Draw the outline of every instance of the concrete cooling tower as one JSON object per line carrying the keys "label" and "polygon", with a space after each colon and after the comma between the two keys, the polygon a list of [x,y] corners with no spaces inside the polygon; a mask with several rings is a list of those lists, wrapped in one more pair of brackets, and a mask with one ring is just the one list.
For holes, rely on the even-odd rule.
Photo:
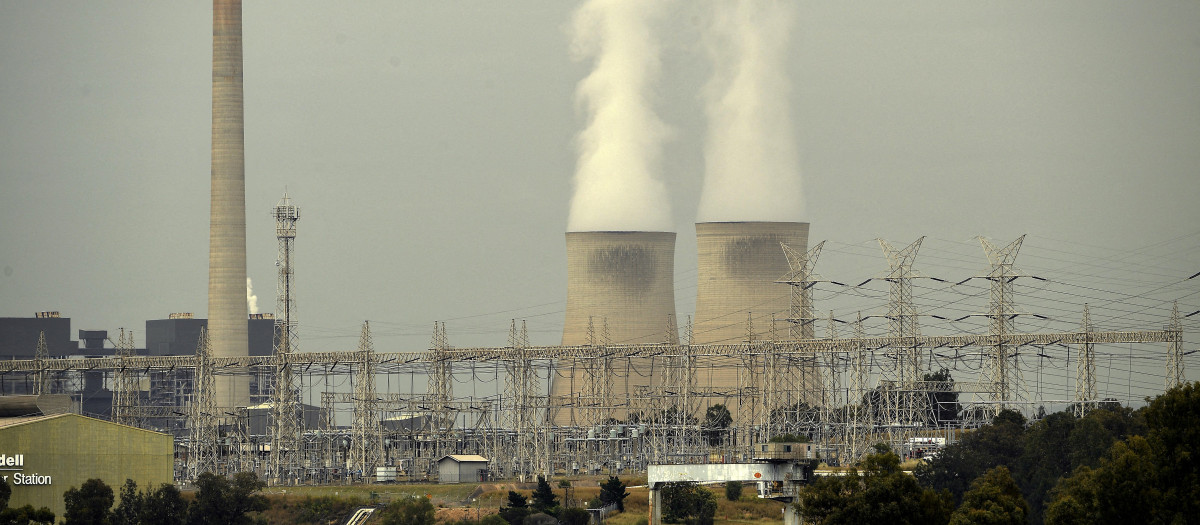
{"label": "concrete cooling tower", "polygon": [[693,342],[698,344],[741,343],[748,339],[747,320],[748,314],[753,316],[754,339],[759,340],[770,338],[771,315],[776,316],[780,339],[787,339],[790,302],[788,285],[775,283],[789,272],[788,264],[780,245],[781,241],[802,252],[807,250],[809,224],[794,222],[709,222],[696,224],[698,257],[698,275],[696,308],[693,329]]}
{"label": "concrete cooling tower", "polygon": [[588,345],[588,324],[591,317],[597,339],[606,320],[610,344],[657,343],[666,341],[668,316],[673,318],[675,311],[673,281],[675,232],[568,232],[566,236],[568,275],[566,315],[562,345]]}
{"label": "concrete cooling tower", "polygon": [[[242,12],[240,0],[213,0],[213,13],[211,190],[208,328],[213,357],[248,356],[248,327],[246,293],[246,245],[242,30]],[[216,405],[222,409],[249,405],[249,377],[240,374],[230,376],[217,376],[215,383]]]}
{"label": "concrete cooling tower", "polygon": [[[675,232],[619,232],[598,231],[594,232],[567,232],[566,237],[568,274],[566,314],[562,345],[620,344],[677,342],[677,334],[668,332],[668,319],[674,319],[675,307],[673,283]],[[583,391],[583,378],[581,371],[572,369],[570,362],[561,362],[551,388],[551,396],[564,397],[576,395]],[[634,374],[634,381],[620,376],[613,381],[612,396],[623,401],[626,394],[633,394],[639,386],[647,386],[649,379]],[[574,416],[567,411],[555,416],[556,424],[569,424]],[[589,319],[592,325],[592,336],[589,340]],[[607,340],[603,337],[607,325]]]}
{"label": "concrete cooling tower", "polygon": [[[789,266],[780,244],[784,243],[800,251],[807,250],[809,223],[783,222],[709,222],[696,224],[698,257],[697,301],[693,329],[693,342],[697,344],[730,344],[746,342],[749,338],[747,318],[753,316],[753,340],[758,341],[771,339],[771,320],[774,315],[778,339],[789,339],[790,290],[788,285],[775,282],[788,273]],[[746,364],[739,358],[710,360],[710,365],[696,371],[697,389],[714,393],[707,404],[720,403],[726,405],[739,425],[752,423],[776,408],[740,403],[738,397],[728,397],[739,389],[738,378],[738,369]],[[816,380],[815,371],[809,367],[796,370],[802,383],[811,384]],[[703,417],[704,409],[702,405],[696,417]]]}

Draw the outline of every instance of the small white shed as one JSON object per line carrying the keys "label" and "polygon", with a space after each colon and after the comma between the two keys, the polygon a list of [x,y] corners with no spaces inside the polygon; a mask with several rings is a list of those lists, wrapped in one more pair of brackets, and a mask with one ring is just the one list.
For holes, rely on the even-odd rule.
{"label": "small white shed", "polygon": [[439,483],[454,483],[486,481],[488,459],[478,455],[447,455],[437,461]]}

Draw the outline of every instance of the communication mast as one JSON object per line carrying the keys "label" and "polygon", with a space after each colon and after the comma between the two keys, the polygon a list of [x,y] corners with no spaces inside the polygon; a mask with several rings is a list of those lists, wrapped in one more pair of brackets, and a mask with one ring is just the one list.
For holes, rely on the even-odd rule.
{"label": "communication mast", "polygon": [[300,212],[285,192],[280,202],[273,208],[279,252],[276,264],[278,270],[274,349],[276,360],[272,398],[273,421],[271,454],[272,468],[269,477],[272,484],[281,484],[297,478],[302,466],[299,456],[302,452],[302,443],[291,358],[297,342],[294,289],[294,244]]}

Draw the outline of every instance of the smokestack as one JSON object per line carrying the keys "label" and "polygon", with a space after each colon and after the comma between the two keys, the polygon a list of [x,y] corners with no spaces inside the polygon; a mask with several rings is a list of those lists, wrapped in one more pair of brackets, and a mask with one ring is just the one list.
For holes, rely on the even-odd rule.
{"label": "smokestack", "polygon": [[[748,340],[747,315],[753,315],[754,340],[763,340],[770,337],[770,322],[772,314],[782,322],[790,315],[789,286],[775,283],[790,270],[780,245],[781,242],[801,251],[807,250],[809,224],[801,222],[703,222],[696,224],[698,256],[698,277],[696,310],[693,328],[693,341],[698,344],[711,343],[739,343]],[[787,326],[780,325],[780,338],[786,338]]]}
{"label": "smokestack", "polygon": [[[212,124],[209,295],[208,316],[208,331],[213,357],[248,356],[245,197],[244,134],[243,107],[242,12],[240,0],[213,0]],[[244,375],[216,377],[216,405],[222,409],[249,405],[249,377]]]}
{"label": "smokestack", "polygon": [[[674,319],[675,309],[673,283],[675,232],[639,232],[592,231],[566,233],[568,273],[566,314],[562,345],[661,343],[677,341],[677,334],[668,332],[668,320]],[[566,367],[560,370],[551,387],[551,396],[570,396],[581,392],[583,387],[583,372]],[[615,398],[623,399],[626,393],[634,394],[639,386],[648,386],[650,378],[632,374],[634,378],[614,377],[612,392]],[[557,424],[570,424],[571,414],[559,414],[556,418]],[[613,414],[622,418],[623,412]],[[589,338],[589,321],[592,326]]]}

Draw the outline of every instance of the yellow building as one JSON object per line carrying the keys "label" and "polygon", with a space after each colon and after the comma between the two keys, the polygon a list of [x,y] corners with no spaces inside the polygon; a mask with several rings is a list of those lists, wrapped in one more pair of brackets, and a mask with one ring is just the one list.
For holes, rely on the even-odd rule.
{"label": "yellow building", "polygon": [[170,435],[118,424],[74,414],[57,414],[44,416],[0,418],[0,474],[11,489],[10,508],[29,504],[37,508],[48,507],[60,520],[64,513],[63,493],[73,487],[78,488],[89,478],[99,478],[112,488],[116,498],[125,479],[133,479],[141,490],[173,482],[173,441]]}

